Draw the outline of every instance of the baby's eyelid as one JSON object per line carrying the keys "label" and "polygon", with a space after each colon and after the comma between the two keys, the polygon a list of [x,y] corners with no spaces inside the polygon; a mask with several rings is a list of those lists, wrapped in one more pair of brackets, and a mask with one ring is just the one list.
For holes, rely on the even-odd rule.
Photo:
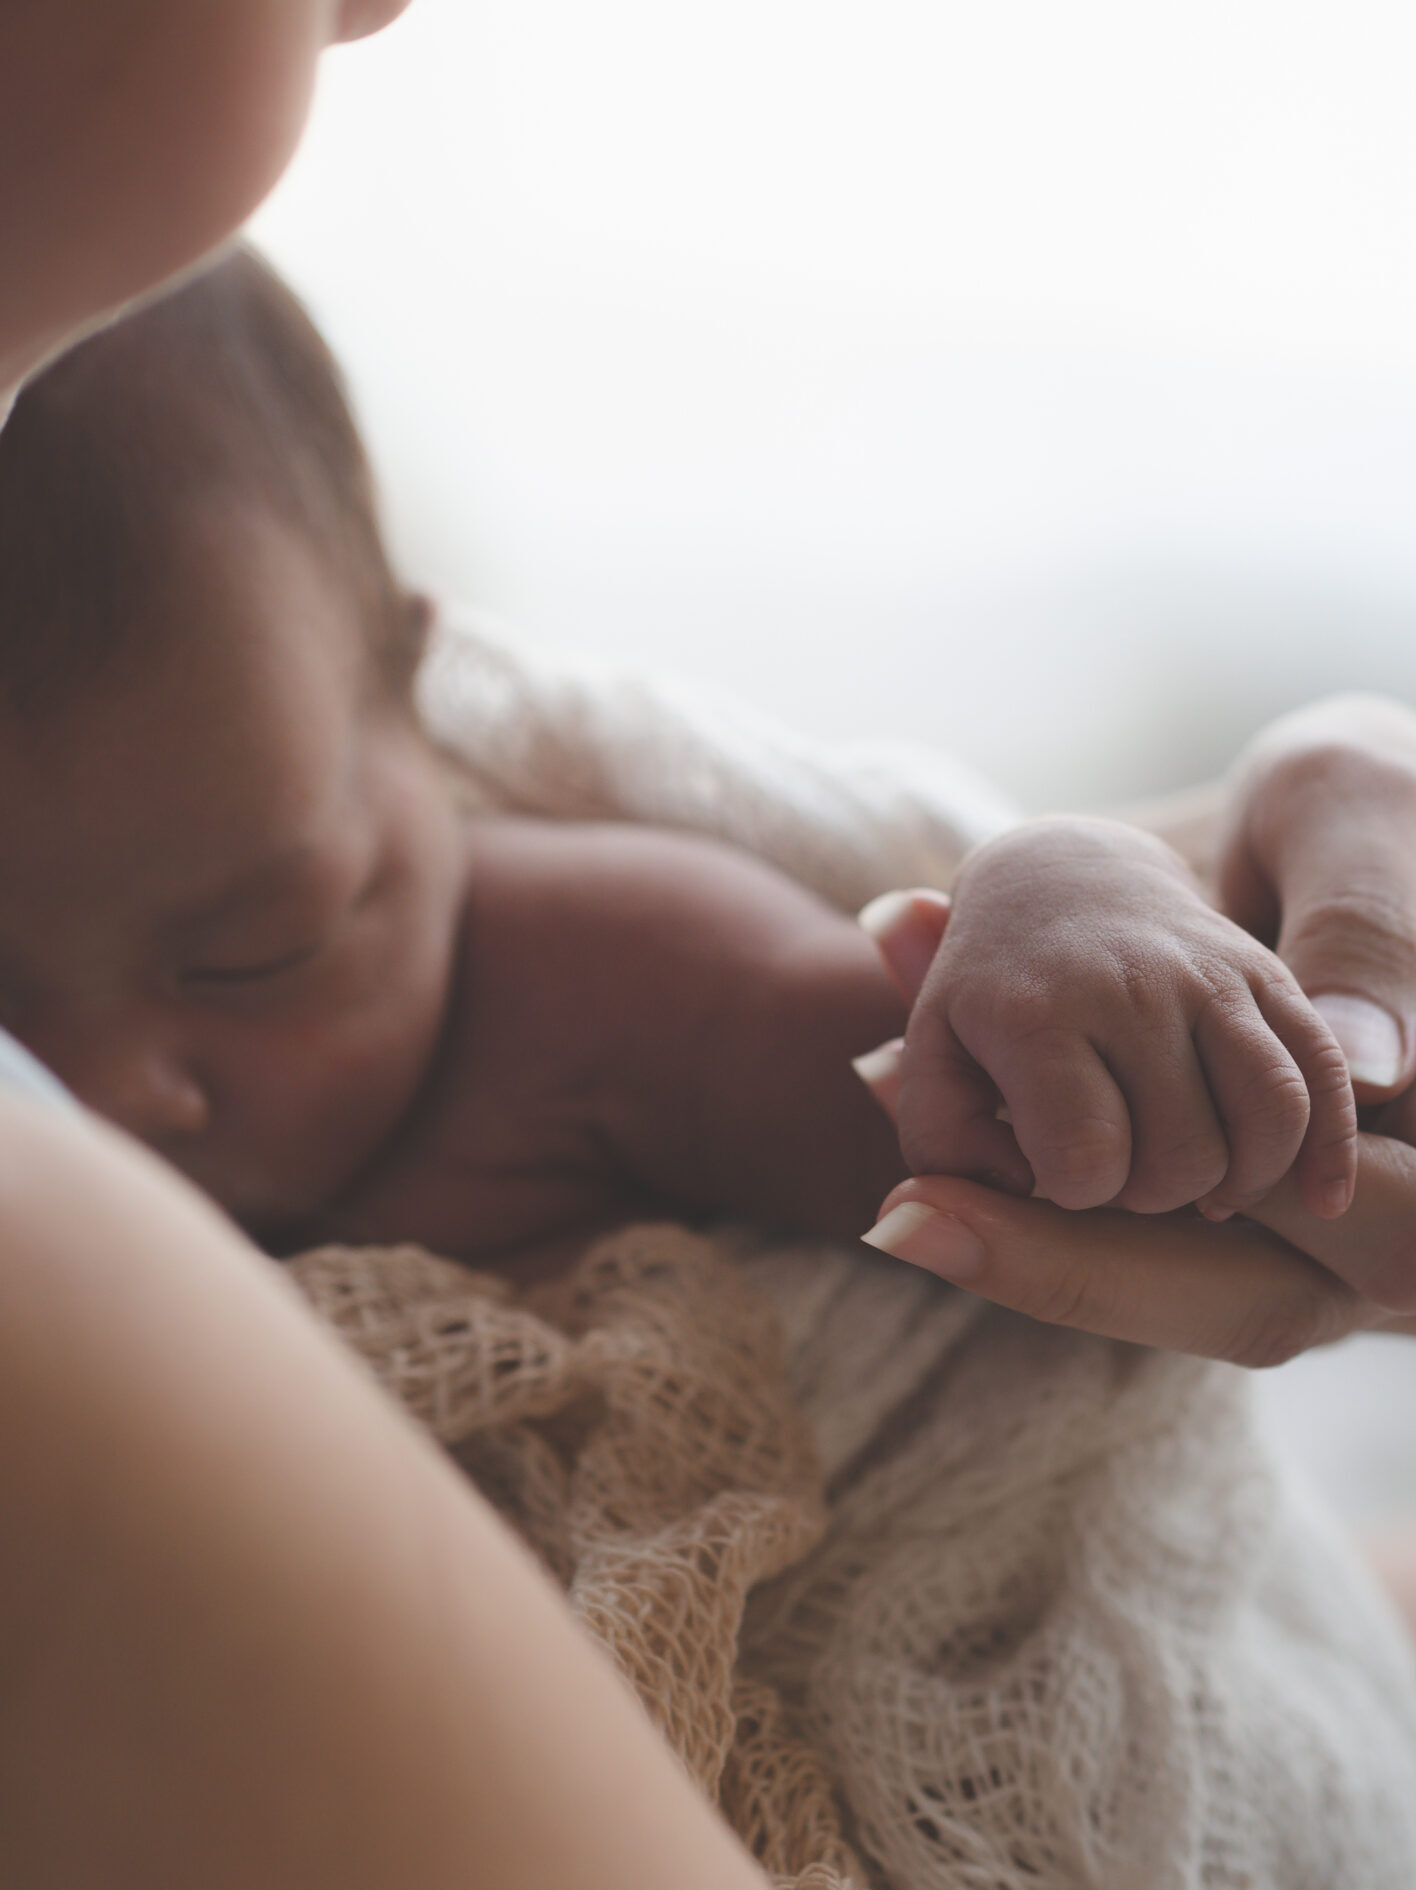
{"label": "baby's eyelid", "polygon": [[384,880],[382,875],[373,872],[359,887],[338,919],[315,940],[292,950],[247,964],[199,964],[185,969],[181,975],[181,982],[219,987],[255,983],[297,968],[318,956],[333,940],[345,922],[368,907],[383,890]]}
{"label": "baby's eyelid", "polygon": [[296,968],[314,958],[324,946],[323,940],[270,959],[247,965],[199,965],[188,968],[182,974],[183,983],[226,985],[257,982]]}

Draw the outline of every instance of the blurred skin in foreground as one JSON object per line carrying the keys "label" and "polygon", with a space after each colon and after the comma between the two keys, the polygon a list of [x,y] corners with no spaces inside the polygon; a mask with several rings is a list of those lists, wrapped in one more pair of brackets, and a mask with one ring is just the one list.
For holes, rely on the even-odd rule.
{"label": "blurred skin in foreground", "polygon": [[[227,1890],[370,1890],[465,1885],[469,1869],[510,1890],[574,1881],[586,1890],[762,1890],[765,1879],[691,1789],[642,1716],[497,1519],[282,1292],[262,1259],[165,1166],[99,1124],[0,1093],[0,1499],[16,1554],[0,1557],[0,1844],[15,1882],[111,1888],[171,1881]],[[275,179],[300,133],[319,51],[393,19],[399,0],[15,0],[0,12],[0,422],[27,373],[222,243]]]}
{"label": "blurred skin in foreground", "polygon": [[328,46],[377,31],[402,13],[407,0],[15,0],[0,10],[0,409],[4,413],[23,378],[69,343],[220,246],[268,192],[294,150],[307,114],[319,56]]}

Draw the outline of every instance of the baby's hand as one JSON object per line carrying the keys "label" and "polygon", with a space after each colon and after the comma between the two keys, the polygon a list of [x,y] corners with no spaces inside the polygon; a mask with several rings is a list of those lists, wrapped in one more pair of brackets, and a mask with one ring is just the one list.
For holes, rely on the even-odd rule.
{"label": "baby's hand", "polygon": [[1350,1202],[1356,1159],[1356,1112],[1342,1050],[1282,962],[1208,904],[1183,863],[1161,842],[1117,823],[1083,819],[1034,822],[978,849],[960,874],[946,930],[909,1020],[896,1107],[904,1157],[914,1172],[959,1174],[1079,1209],[1111,1203],[1150,1214],[1194,1203],[1216,1218],[1260,1200],[1293,1165],[1303,1201],[1318,1215],[1338,1216]]}

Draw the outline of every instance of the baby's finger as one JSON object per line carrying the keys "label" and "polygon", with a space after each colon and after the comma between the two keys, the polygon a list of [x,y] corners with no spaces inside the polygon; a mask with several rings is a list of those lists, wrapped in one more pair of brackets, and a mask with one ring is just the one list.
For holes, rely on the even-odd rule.
{"label": "baby's finger", "polygon": [[1070,1030],[1036,1030],[1009,1044],[991,1057],[992,1073],[1008,1107],[1017,1144],[1032,1170],[1038,1194],[1059,1206],[1071,1209],[1095,1208],[1115,1199],[1126,1184],[1132,1161],[1132,1127],[1125,1099],[1101,1057],[1087,1039]]}
{"label": "baby's finger", "polygon": [[1133,1138],[1129,1181],[1116,1198],[1118,1205],[1143,1214],[1165,1213],[1201,1200],[1222,1181],[1231,1161],[1228,1138],[1217,1113],[1189,1031],[1179,1015],[1172,1024],[1135,1030],[1100,1046],[1128,1108]]}
{"label": "baby's finger", "polygon": [[1326,1021],[1299,992],[1265,984],[1255,995],[1266,1021],[1292,1057],[1305,1084],[1309,1106],[1308,1125],[1296,1162],[1295,1179],[1301,1199],[1311,1212],[1325,1219],[1344,1215],[1351,1202],[1356,1180],[1358,1153],[1358,1122],[1352,1082],[1345,1052]]}
{"label": "baby's finger", "polygon": [[1220,1218],[1258,1202],[1289,1171],[1298,1156],[1311,1121],[1308,1085],[1280,1030],[1281,1006],[1267,1019],[1248,989],[1207,1007],[1195,1023],[1194,1042],[1228,1144],[1229,1162],[1219,1182],[1197,1203],[1210,1218]]}
{"label": "baby's finger", "polygon": [[1007,1192],[1031,1193],[1034,1183],[1032,1172],[1020,1153],[1012,1130],[998,1119],[999,1095],[994,1082],[958,1041],[948,1023],[933,1013],[915,1014],[907,1032],[895,1100],[901,1148],[906,1163],[915,1174],[961,1174]]}

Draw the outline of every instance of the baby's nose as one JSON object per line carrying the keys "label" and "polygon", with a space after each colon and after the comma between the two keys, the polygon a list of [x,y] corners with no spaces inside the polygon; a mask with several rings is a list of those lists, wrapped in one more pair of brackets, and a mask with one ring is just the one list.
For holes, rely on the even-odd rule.
{"label": "baby's nose", "polygon": [[161,1045],[140,1042],[107,1047],[105,1052],[86,1059],[82,1072],[72,1083],[82,1100],[122,1127],[145,1141],[160,1141],[169,1137],[187,1137],[201,1133],[209,1122],[210,1106],[203,1086],[177,1053]]}

